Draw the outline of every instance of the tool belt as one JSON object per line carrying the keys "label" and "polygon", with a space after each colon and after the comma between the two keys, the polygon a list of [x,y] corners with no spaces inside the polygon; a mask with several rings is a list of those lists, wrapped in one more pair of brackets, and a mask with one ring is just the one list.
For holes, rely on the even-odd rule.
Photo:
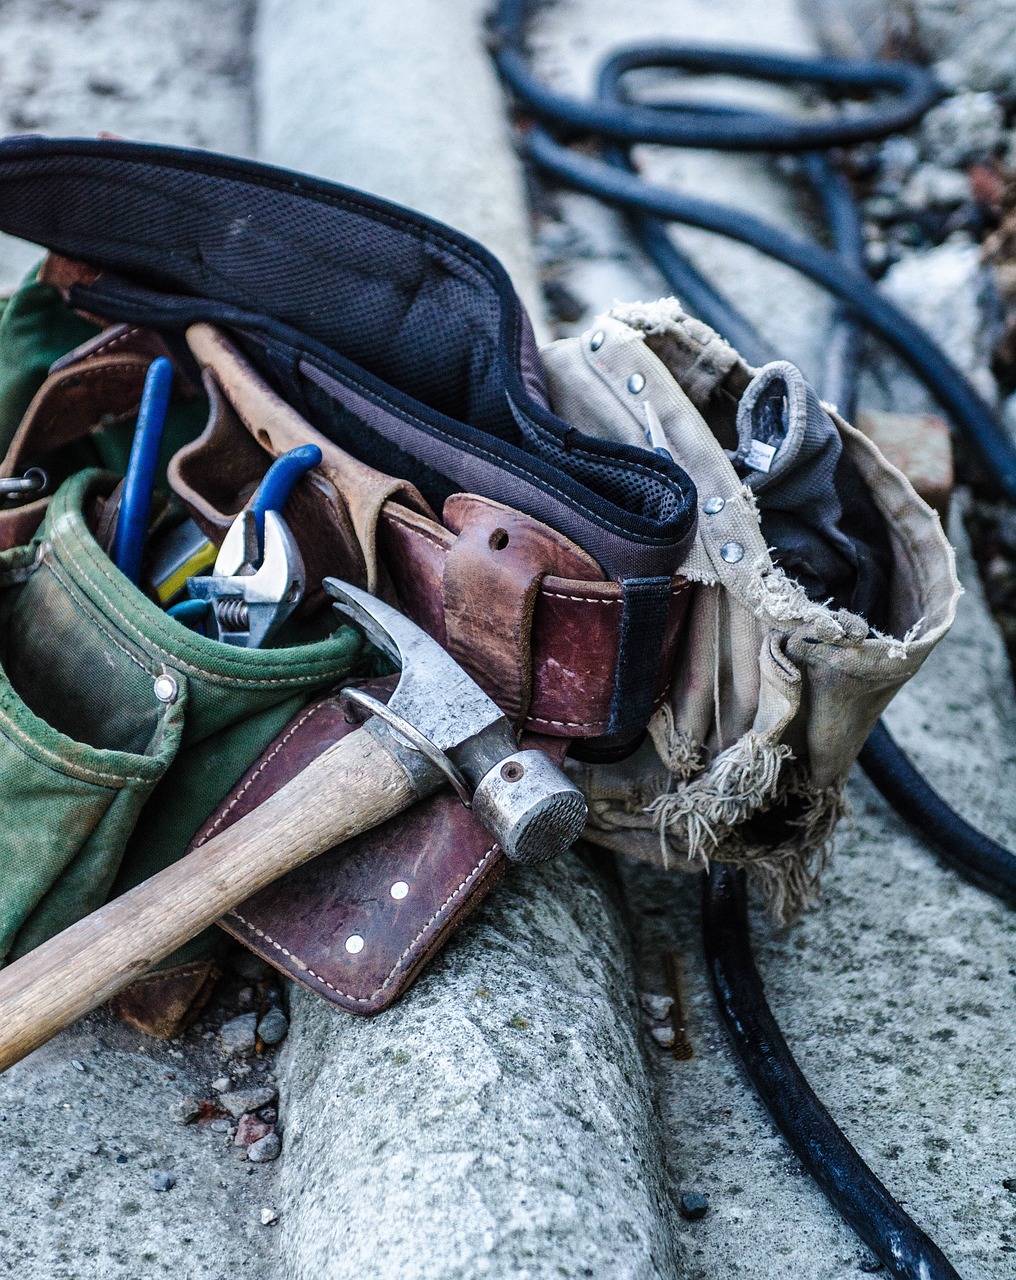
{"label": "tool belt", "polygon": [[[16,809],[36,805],[30,838],[11,830],[0,850],[5,956],[11,958],[238,819],[359,722],[362,712],[331,690],[357,673],[383,698],[384,676],[347,629],[329,635],[321,578],[336,574],[391,600],[447,647],[534,744],[572,763],[595,808],[590,836],[611,847],[662,859],[725,857],[761,866],[777,910],[793,911],[805,898],[851,761],[878,712],[948,626],[956,594],[951,554],[933,517],[897,473],[835,422],[888,530],[884,588],[892,603],[884,636],[847,608],[828,609],[773,565],[751,493],[713,433],[728,429],[755,375],[718,338],[674,311],[644,324],[632,313],[544,352],[549,391],[525,314],[499,264],[474,243],[425,218],[334,185],[223,157],[128,144],[12,139],[0,145],[0,228],[54,250],[0,320],[0,426],[6,478],[45,465],[58,491],[0,512],[0,653],[11,756],[0,777]],[[454,927],[507,868],[504,854],[448,793],[320,857],[228,914],[223,927],[289,975],[350,1012],[372,1013],[392,1003]],[[322,462],[296,485],[284,511],[305,563],[308,588],[277,648],[237,650],[190,632],[114,569],[105,553],[120,498],[116,477],[85,462],[123,471],[124,444],[153,354],[169,355],[176,370],[165,489],[216,547],[275,459],[298,445],[318,445]],[[198,947],[117,999],[138,1025],[172,1034],[206,989],[210,970]],[[667,445],[646,448],[647,405]],[[751,823],[775,816],[778,838]]]}

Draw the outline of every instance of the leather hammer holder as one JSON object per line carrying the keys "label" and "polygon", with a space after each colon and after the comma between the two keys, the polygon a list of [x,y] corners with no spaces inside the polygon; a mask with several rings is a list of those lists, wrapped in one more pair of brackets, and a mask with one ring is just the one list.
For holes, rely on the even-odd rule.
{"label": "leather hammer holder", "polygon": [[[451,652],[515,723],[525,742],[562,759],[572,739],[602,739],[617,723],[617,672],[624,659],[632,584],[608,580],[593,557],[540,521],[468,492],[451,495],[439,521],[414,487],[359,462],[313,428],[266,384],[218,329],[198,324],[186,333],[211,403],[208,425],[170,464],[170,485],[209,538],[218,544],[275,457],[299,444],[316,443],[324,461],[294,491],[284,514],[305,559],[308,583],[341,576],[395,604]],[[506,870],[508,860],[470,813],[451,795],[441,793],[379,828],[322,856],[228,913],[221,926],[286,974],[351,1013],[376,1013],[396,1000],[447,936]],[[148,331],[120,324],[60,361],[30,408],[3,467],[8,475],[50,450],[135,412],[148,363],[162,342]],[[361,713],[337,694],[312,703],[289,725],[196,834],[193,848],[261,802],[361,721]],[[642,672],[655,708],[664,698],[688,601],[688,582],[672,578],[659,616],[663,641],[654,670]],[[0,516],[0,545],[21,544],[44,514],[45,498]],[[309,591],[300,609],[307,615],[328,606],[321,588]]]}

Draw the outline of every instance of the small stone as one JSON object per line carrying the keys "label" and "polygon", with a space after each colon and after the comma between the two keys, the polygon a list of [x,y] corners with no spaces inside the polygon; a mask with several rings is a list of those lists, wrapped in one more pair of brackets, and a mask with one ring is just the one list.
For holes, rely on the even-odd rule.
{"label": "small stone", "polygon": [[271,1208],[262,1208],[260,1212],[260,1220],[261,1224],[266,1226],[274,1223],[278,1221],[279,1215],[275,1209]]}
{"label": "small stone", "polygon": [[240,1090],[221,1094],[219,1101],[221,1106],[231,1114],[235,1119],[246,1113],[256,1111],[274,1102],[278,1092],[273,1086],[264,1086],[252,1089]]}
{"label": "small stone", "polygon": [[268,1106],[259,1110],[257,1113],[258,1117],[269,1124],[274,1124],[278,1118],[278,1114],[276,1108],[272,1106]]}
{"label": "small stone", "polygon": [[233,1084],[229,1076],[222,1076],[213,1081],[211,1085],[212,1090],[220,1093],[228,1091]]}
{"label": "small stone", "polygon": [[879,169],[883,178],[903,184],[917,165],[920,157],[919,147],[913,139],[899,135],[888,138],[881,145],[878,152]]}
{"label": "small stone", "polygon": [[675,1041],[675,1034],[673,1028],[670,1026],[661,1025],[652,1027],[650,1033],[656,1044],[665,1049],[673,1048]]}
{"label": "small stone", "polygon": [[97,1155],[101,1153],[102,1149],[102,1142],[97,1140],[85,1145],[84,1149],[87,1155]]}
{"label": "small stone", "polygon": [[148,1177],[151,1188],[156,1191],[161,1192],[169,1191],[176,1183],[176,1177],[172,1173],[153,1169],[149,1171]]}
{"label": "small stone", "polygon": [[241,989],[238,993],[237,999],[239,1004],[245,1007],[249,1006],[253,1003],[254,995],[253,987],[248,986]]}
{"label": "small stone", "polygon": [[1009,1192],[1016,1193],[1016,1177],[1008,1177],[1002,1180],[1002,1187]]}
{"label": "small stone", "polygon": [[217,1133],[232,1133],[233,1127],[231,1121],[223,1117],[219,1117],[212,1121],[209,1126],[211,1131]]}
{"label": "small stone", "polygon": [[257,1034],[265,1045],[273,1046],[281,1042],[287,1035],[289,1026],[287,1018],[279,1008],[272,1008],[266,1013],[257,1026]]}
{"label": "small stone", "polygon": [[83,1073],[86,1069],[85,1065],[80,1061],[76,1059],[71,1059],[71,1066],[76,1070]]}
{"label": "small stone", "polygon": [[885,223],[894,221],[899,215],[899,208],[896,200],[885,196],[874,196],[862,201],[862,207],[863,215],[865,219],[875,223]]}
{"label": "small stone", "polygon": [[694,1221],[703,1218],[709,1210],[709,1198],[706,1194],[692,1191],[682,1193],[679,1203],[681,1216],[687,1220]]}
{"label": "small stone", "polygon": [[244,1013],[232,1019],[221,1026],[218,1034],[221,1048],[231,1057],[252,1051],[255,1046],[257,1022],[257,1015],[253,1013]]}
{"label": "small stone", "polygon": [[281,1152],[281,1141],[278,1134],[273,1131],[251,1145],[247,1149],[247,1155],[249,1160],[254,1163],[264,1163],[276,1160]]}
{"label": "small stone", "polygon": [[1004,136],[1004,111],[991,93],[962,92],[946,99],[928,112],[923,118],[920,131],[922,150],[933,161],[942,165],[956,167],[987,158],[995,153]]}
{"label": "small stone", "polygon": [[243,1114],[239,1120],[233,1142],[236,1147],[248,1147],[274,1131],[272,1125],[251,1114]]}
{"label": "small stone", "polygon": [[669,996],[647,993],[639,993],[639,1000],[642,1008],[648,1017],[656,1021],[663,1021],[669,1016],[674,1000]]}
{"label": "small stone", "polygon": [[960,205],[971,197],[970,183],[965,173],[924,163],[913,174],[901,192],[901,204],[908,212],[918,212],[928,209],[948,209]]}
{"label": "small stone", "polygon": [[201,1104],[198,1099],[189,1096],[178,1100],[171,1105],[171,1117],[179,1124],[188,1124],[196,1120],[201,1113]]}

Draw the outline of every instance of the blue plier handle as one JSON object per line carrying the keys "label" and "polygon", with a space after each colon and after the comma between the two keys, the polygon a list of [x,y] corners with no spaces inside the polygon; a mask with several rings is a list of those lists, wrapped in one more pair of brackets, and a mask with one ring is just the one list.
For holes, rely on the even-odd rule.
{"label": "blue plier handle", "polygon": [[114,534],[112,558],[117,568],[136,584],[140,578],[155,478],[172,386],[173,366],[169,359],[159,356],[149,367],[146,376]]}
{"label": "blue plier handle", "polygon": [[264,554],[264,520],[266,511],[282,512],[296,484],[302,476],[320,464],[322,457],[320,447],[310,444],[294,448],[276,458],[245,508],[254,514],[259,564]]}

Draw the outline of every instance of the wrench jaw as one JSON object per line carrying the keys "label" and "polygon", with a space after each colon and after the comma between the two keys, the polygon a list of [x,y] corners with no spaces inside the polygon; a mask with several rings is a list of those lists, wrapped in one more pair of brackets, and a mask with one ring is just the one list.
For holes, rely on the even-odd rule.
{"label": "wrench jaw", "polygon": [[[191,578],[188,586],[191,598],[205,600],[210,604],[206,626],[212,638],[237,647],[263,647],[289,617],[303,596],[305,585],[305,569],[300,551],[284,520],[273,510],[265,512],[263,560],[254,572],[243,573],[242,569],[248,563],[244,541],[244,523],[238,519],[231,527],[216,562],[216,571],[209,575]],[[232,573],[219,573],[220,564],[235,568]]]}

